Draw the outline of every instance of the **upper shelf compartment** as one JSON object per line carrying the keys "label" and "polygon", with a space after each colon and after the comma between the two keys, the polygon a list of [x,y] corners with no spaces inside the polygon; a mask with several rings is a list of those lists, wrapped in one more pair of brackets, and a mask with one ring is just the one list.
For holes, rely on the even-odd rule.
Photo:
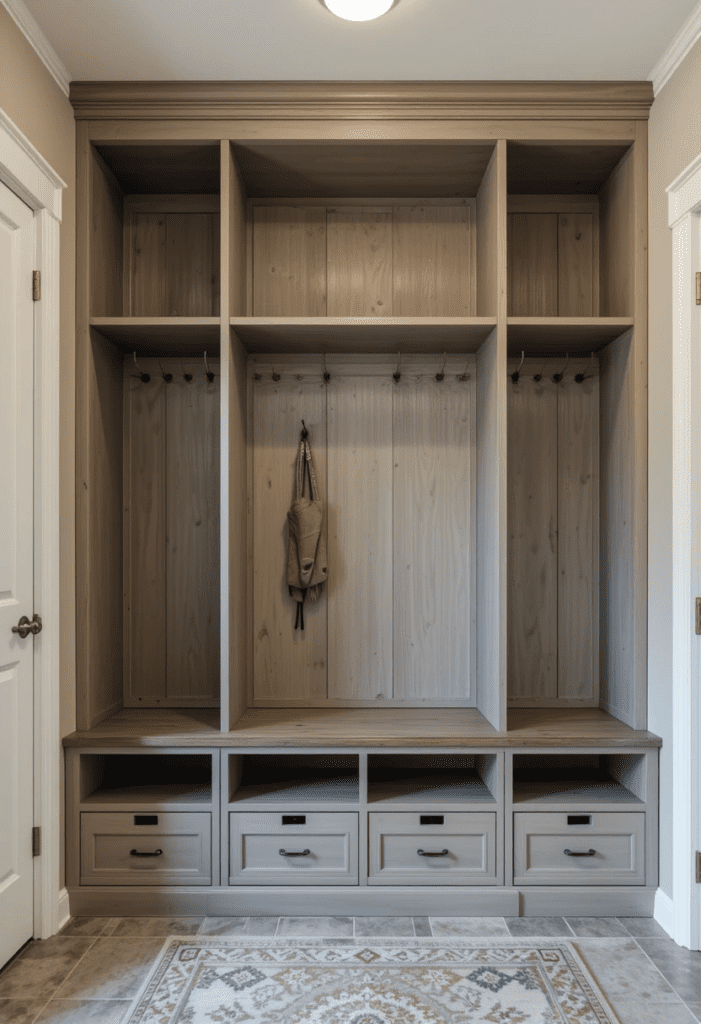
{"label": "upper shelf compartment", "polygon": [[609,143],[509,142],[507,152],[507,232],[508,316],[522,318],[553,318],[630,317],[634,316],[634,166],[632,147],[626,143]]}
{"label": "upper shelf compartment", "polygon": [[90,312],[92,317],[218,317],[220,313],[220,144],[192,143],[101,144],[92,147],[90,164],[91,252]]}
{"label": "upper shelf compartment", "polygon": [[505,164],[504,143],[484,142],[449,144],[346,140],[318,142],[233,143],[232,162],[238,167],[237,184],[247,208],[247,304],[234,315],[261,318],[452,318],[497,317],[498,197]]}

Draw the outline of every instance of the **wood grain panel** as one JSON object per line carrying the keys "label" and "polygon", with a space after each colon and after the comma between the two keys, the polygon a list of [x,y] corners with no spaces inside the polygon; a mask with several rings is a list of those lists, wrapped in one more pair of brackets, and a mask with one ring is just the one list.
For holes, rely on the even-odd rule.
{"label": "wood grain panel", "polygon": [[123,395],[122,386],[122,358],[112,344],[95,334],[91,342],[88,369],[88,419],[87,423],[88,457],[85,477],[78,485],[87,490],[89,500],[85,539],[90,586],[86,615],[86,627],[88,642],[88,721],[92,725],[121,706],[123,689],[122,670],[123,663],[122,604],[123,561],[122,554],[122,505],[123,499],[122,454]]}
{"label": "wood grain panel", "polygon": [[130,316],[164,316],[168,314],[167,264],[166,243],[166,215],[157,213],[131,213],[128,229],[129,256],[125,276],[125,309]]}
{"label": "wood grain panel", "polygon": [[558,218],[556,214],[514,214],[508,215],[509,294],[509,316],[558,316]]}
{"label": "wood grain panel", "polygon": [[471,230],[472,210],[471,206],[439,207],[401,207],[394,209],[394,311],[397,316],[471,316],[473,312],[472,294],[473,290]]}
{"label": "wood grain panel", "polygon": [[219,275],[219,265],[213,266],[213,226],[214,216],[210,214],[168,214],[167,222],[167,316],[200,316],[213,315],[213,278]]}
{"label": "wood grain panel", "polygon": [[392,223],[392,207],[348,207],[327,209],[327,281],[328,287],[327,312],[329,316],[393,316]]}
{"label": "wood grain panel", "polygon": [[629,316],[634,314],[635,235],[634,228],[635,194],[635,164],[631,148],[623,157],[600,192],[600,311],[603,316]]}
{"label": "wood grain panel", "polygon": [[558,683],[557,694],[559,699],[587,700],[594,704],[598,702],[598,522],[598,376],[590,375],[581,384],[568,377],[558,386],[558,469]]}
{"label": "wood grain panel", "polygon": [[552,699],[557,697],[557,468],[557,387],[544,373],[541,382],[534,382],[530,373],[521,375],[518,383],[507,382],[508,406],[508,673],[510,699]]}
{"label": "wood grain panel", "polygon": [[91,146],[88,154],[91,191],[90,229],[91,276],[90,295],[90,311],[94,316],[120,316],[123,310],[122,281],[123,249],[123,195],[119,184],[96,150]]}
{"label": "wood grain panel", "polygon": [[347,378],[334,381],[328,389],[328,449],[327,453],[329,529],[328,660],[328,697],[375,700],[392,697],[392,392],[395,384],[388,378]]}
{"label": "wood grain panel", "polygon": [[477,701],[479,710],[495,729],[506,728],[506,665],[507,597],[506,587],[507,553],[507,484],[506,461],[507,436],[506,339],[498,327],[483,344],[478,352],[476,370],[477,454]]}
{"label": "wood grain panel", "polygon": [[500,140],[496,145],[477,195],[475,209],[476,258],[477,264],[475,269],[476,285],[476,313],[481,316],[488,315],[496,316],[504,299],[504,290],[506,286],[506,265],[502,263],[505,254],[506,186],[506,143]]}
{"label": "wood grain panel", "polygon": [[434,699],[457,698],[474,705],[472,654],[475,616],[474,587],[474,509],[472,488],[474,460],[473,403],[471,397],[474,381],[436,380],[428,377],[418,381],[403,380],[393,390],[394,498],[394,697],[429,703]]}
{"label": "wood grain panel", "polygon": [[194,377],[189,383],[184,378],[178,361],[166,364],[178,374],[167,387],[166,450],[166,589],[167,653],[166,694],[168,699],[215,700],[219,695],[219,479],[219,407],[220,395],[218,362],[209,363],[216,378],[210,384],[199,365],[183,365]]}
{"label": "wood grain panel", "polygon": [[152,704],[166,698],[166,440],[166,385],[151,362],[142,362],[141,367],[152,375],[149,383],[143,383],[126,361],[124,371],[125,403],[124,477],[125,481],[124,516],[124,554],[126,579],[124,613],[126,626],[125,649],[125,705]]}
{"label": "wood grain panel", "polygon": [[326,207],[311,207],[299,208],[291,207],[254,207],[253,250],[253,316],[326,316],[326,302]]}
{"label": "wood grain panel", "polygon": [[[255,700],[294,698],[324,701],[326,697],[327,667],[327,601],[326,586],[318,603],[305,602],[305,630],[294,630],[296,605],[289,595],[286,578],[288,532],[286,516],[295,492],[295,467],[302,418],[309,431],[321,495],[326,496],[326,386],[317,379],[300,382],[289,376],[276,383],[268,375],[253,387],[253,473],[252,496],[253,541],[253,675]],[[334,571],[329,562],[329,575],[332,580]]]}
{"label": "wood grain panel", "polygon": [[583,213],[558,214],[558,316],[593,316],[593,280],[594,272],[593,249],[593,218],[591,214]]}

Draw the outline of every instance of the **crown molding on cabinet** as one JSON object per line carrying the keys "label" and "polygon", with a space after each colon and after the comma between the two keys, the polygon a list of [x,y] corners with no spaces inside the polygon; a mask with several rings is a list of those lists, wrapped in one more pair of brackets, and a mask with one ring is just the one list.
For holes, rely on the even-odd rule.
{"label": "crown molding on cabinet", "polygon": [[307,119],[332,118],[376,120],[425,118],[447,120],[464,118],[615,119],[647,119],[653,99],[651,82],[251,82],[199,82],[73,82],[69,93],[77,119],[296,119]]}
{"label": "crown molding on cabinet", "polygon": [[46,36],[22,0],[0,0],[41,60],[59,87],[65,95],[69,96],[71,76]]}
{"label": "crown molding on cabinet", "polygon": [[701,3],[699,1],[685,23],[669,45],[649,75],[649,79],[652,83],[654,96],[657,96],[674,74],[681,64],[686,56],[701,36]]}

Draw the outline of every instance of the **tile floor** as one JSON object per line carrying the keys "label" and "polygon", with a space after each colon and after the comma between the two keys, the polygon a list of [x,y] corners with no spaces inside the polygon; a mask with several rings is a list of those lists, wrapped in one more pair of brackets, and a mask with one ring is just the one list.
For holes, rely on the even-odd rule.
{"label": "tile floor", "polygon": [[0,973],[0,1024],[119,1024],[168,935],[314,936],[332,941],[350,942],[392,937],[470,936],[565,937],[574,943],[623,1024],[692,1024],[701,1019],[701,953],[679,948],[652,919],[620,918],[546,918],[309,917],[257,918],[72,918],[59,935],[43,942],[31,942]]}

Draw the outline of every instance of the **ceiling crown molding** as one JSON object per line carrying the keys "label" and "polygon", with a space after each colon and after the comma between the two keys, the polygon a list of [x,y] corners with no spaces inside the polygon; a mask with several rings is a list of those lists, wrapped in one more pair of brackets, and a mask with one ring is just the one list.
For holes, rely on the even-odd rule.
{"label": "ceiling crown molding", "polygon": [[701,36],[701,2],[699,2],[694,9],[685,23],[669,45],[649,75],[649,79],[652,83],[654,95],[657,96],[674,74],[686,56]]}
{"label": "ceiling crown molding", "polygon": [[71,76],[46,36],[22,0],[0,0],[51,75],[64,94],[69,97]]}
{"label": "ceiling crown molding", "polygon": [[535,117],[542,119],[647,119],[653,96],[650,82],[320,82],[197,82],[73,82],[69,93],[77,119],[192,119],[225,120],[268,119],[288,120],[349,119],[372,120],[429,118],[438,120]]}

